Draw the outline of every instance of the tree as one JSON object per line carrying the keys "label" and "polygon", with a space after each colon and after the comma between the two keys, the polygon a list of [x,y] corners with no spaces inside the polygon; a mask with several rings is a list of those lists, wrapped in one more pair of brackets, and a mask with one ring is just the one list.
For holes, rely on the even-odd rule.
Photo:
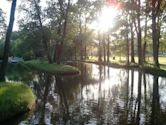
{"label": "tree", "polygon": [[[51,0],[53,1],[48,1],[48,6],[46,10],[47,12],[47,19],[51,19],[50,20],[49,24],[51,27],[50,31],[51,29],[52,35],[51,40],[53,40],[53,44],[54,50],[52,54],[53,60],[55,62],[59,64],[60,63],[61,63],[62,58],[64,50],[64,46],[65,46],[67,40],[68,34],[71,34],[68,31],[70,22],[73,17],[71,17],[75,14],[71,12],[73,11],[72,10],[73,5],[72,5],[70,0],[65,1],[63,0]],[[71,29],[76,27],[75,26],[70,29],[73,30]],[[72,16],[71,13],[73,14]]]}
{"label": "tree", "polygon": [[110,61],[110,37],[108,33],[107,34],[107,63],[111,62]]}
{"label": "tree", "polygon": [[9,50],[10,44],[10,40],[12,32],[14,22],[15,12],[17,0],[13,0],[12,3],[10,15],[9,25],[8,26],[6,34],[5,43],[3,57],[3,61],[1,67],[1,69],[0,72],[1,70],[0,75],[0,81],[5,81],[5,77],[8,61]]}
{"label": "tree", "polygon": [[[68,0],[67,5],[66,7],[65,5],[66,3],[62,0],[58,0],[59,8],[60,6],[60,13],[61,13],[60,17],[61,15],[60,20],[61,18],[60,23],[59,29],[60,28],[62,27],[63,28],[58,30],[61,30],[60,40],[57,44],[55,49],[56,49],[55,53],[56,57],[56,63],[59,64],[60,64],[61,60],[62,56],[61,58],[63,50],[64,42],[66,38],[67,30],[68,18],[70,6],[71,2],[70,4],[70,0]],[[62,22],[62,26],[61,24]]]}
{"label": "tree", "polygon": [[[77,40],[79,40],[78,43],[80,43],[80,58],[81,60],[86,59],[87,55],[87,46],[88,42],[87,40],[88,36],[88,32],[89,30],[87,25],[91,23],[92,21],[96,19],[97,15],[100,10],[100,9],[103,4],[100,0],[91,1],[89,0],[78,0],[75,6],[76,9],[77,19],[79,22],[79,35],[77,35],[81,38]],[[83,38],[85,39],[82,39]]]}
{"label": "tree", "polygon": [[47,54],[47,56],[49,63],[52,63],[52,61],[48,46],[47,42],[47,38],[46,38],[43,26],[41,17],[41,13],[39,4],[39,0],[38,2],[35,0],[33,0],[35,5],[36,13],[37,11],[37,16],[39,23],[40,28],[42,36],[42,41],[45,51]]}
{"label": "tree", "polygon": [[135,58],[134,51],[134,27],[133,29],[134,25],[134,8],[131,7],[133,3],[132,4],[133,1],[132,0],[129,2],[131,2],[130,6],[131,10],[130,15],[130,22],[129,20],[130,25],[130,29],[131,39],[131,43],[130,41],[131,45],[131,63],[135,63],[135,59],[134,56]]}
{"label": "tree", "polygon": [[142,65],[142,39],[141,24],[141,18],[140,20],[141,16],[141,0],[136,0],[134,3],[134,0],[132,0],[133,7],[137,7],[135,9],[136,14],[135,21],[135,27],[137,35],[137,46],[138,60],[138,64],[141,65]]}
{"label": "tree", "polygon": [[149,11],[148,2],[147,0],[145,3],[144,11],[145,19],[145,24],[144,33],[144,37],[143,41],[144,41],[142,49],[143,62],[145,63],[146,61],[146,55],[147,41],[147,37],[148,23],[147,25],[148,21],[148,15]]}
{"label": "tree", "polygon": [[165,0],[153,0],[151,1],[152,13],[152,33],[153,49],[153,59],[155,66],[159,67],[158,55],[159,51],[159,45],[160,33],[160,29],[161,23],[160,25],[161,19],[161,15],[165,6],[166,6],[166,4]]}
{"label": "tree", "polygon": [[0,11],[0,40],[2,36],[3,37],[5,33],[6,29],[5,16],[1,8]]}
{"label": "tree", "polygon": [[47,36],[47,28],[44,24],[44,20],[45,22],[46,18],[44,18],[44,12],[43,12],[41,7],[40,4],[40,0],[28,0],[21,4],[20,8],[22,11],[24,15],[19,22],[20,28],[22,28],[23,32],[26,30],[29,31],[24,34],[28,35],[26,33],[38,32],[40,37],[39,41],[34,41],[36,42],[40,42],[41,40],[43,47],[42,45],[44,52],[45,50],[45,53],[49,63],[53,62],[52,61],[50,50],[49,39]]}
{"label": "tree", "polygon": [[[40,29],[36,28],[37,27],[32,27],[33,23],[29,23],[27,24],[22,26],[21,29],[22,27],[21,31],[13,32],[11,39],[12,40],[10,49],[11,47],[10,55],[15,56],[23,57],[25,61],[26,60],[40,58],[45,56],[45,50],[43,49],[43,45],[41,36],[41,32]],[[45,32],[45,36],[48,37],[49,37],[49,30],[48,30],[45,28],[44,27]]]}

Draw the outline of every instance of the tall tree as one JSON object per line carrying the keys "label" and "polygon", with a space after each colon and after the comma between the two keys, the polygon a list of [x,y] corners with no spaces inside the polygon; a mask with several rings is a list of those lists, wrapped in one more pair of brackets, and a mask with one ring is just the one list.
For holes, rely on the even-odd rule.
{"label": "tall tree", "polygon": [[148,18],[149,9],[148,5],[148,1],[146,1],[145,4],[144,15],[145,13],[145,24],[144,28],[145,26],[144,31],[144,40],[142,41],[144,41],[142,49],[143,62],[145,63],[146,61],[146,55],[147,41],[147,34],[148,26],[147,28]]}
{"label": "tall tree", "polygon": [[39,0],[38,2],[35,0],[33,0],[34,4],[35,4],[35,8],[37,13],[37,19],[38,19],[41,32],[42,36],[42,41],[46,54],[47,54],[48,62],[51,63],[52,61],[48,46],[47,42],[47,38],[46,38],[43,26],[41,17],[41,13],[39,4]]}
{"label": "tall tree", "polygon": [[80,59],[83,60],[83,55],[85,59],[86,58],[87,44],[88,44],[86,40],[87,39],[82,39],[85,35],[86,37],[88,33],[88,29],[87,24],[92,22],[96,17],[99,11],[101,11],[101,6],[104,4],[99,0],[92,1],[88,0],[78,0],[76,4],[77,8],[77,12],[78,16],[77,20],[79,20],[79,32],[80,40],[79,38],[80,46]]}
{"label": "tall tree", "polygon": [[13,0],[12,2],[10,16],[9,24],[7,30],[6,34],[5,43],[3,55],[3,61],[1,67],[1,69],[0,72],[1,70],[0,75],[0,81],[5,81],[5,76],[7,68],[8,60],[9,53],[10,41],[11,36],[14,22],[15,13],[17,0]]}
{"label": "tall tree", "polygon": [[100,64],[102,61],[102,51],[101,42],[102,40],[100,32],[98,32],[97,36],[98,34],[98,43],[99,41],[98,48],[98,57],[99,55],[98,60]]}
{"label": "tall tree", "polygon": [[137,26],[134,28],[136,28],[137,36],[137,45],[138,49],[137,47],[138,57],[138,64],[141,65],[142,65],[142,39],[141,24],[141,18],[140,20],[141,16],[141,0],[136,0],[136,3],[135,3],[137,7],[136,10],[136,18]]}
{"label": "tall tree", "polygon": [[135,63],[135,60],[134,55],[135,57],[134,52],[134,29],[133,28],[134,24],[133,26],[134,22],[134,9],[135,8],[131,7],[133,5],[132,1],[133,2],[132,0],[130,2],[132,3],[130,4],[131,6],[130,5],[131,10],[130,17],[130,25],[131,39],[131,43],[130,41],[131,45],[131,62],[134,63]]}
{"label": "tall tree", "polygon": [[58,0],[60,8],[61,14],[61,20],[62,18],[61,23],[63,22],[62,28],[61,32],[62,30],[61,39],[60,37],[60,41],[56,46],[56,50],[57,48],[56,53],[56,63],[59,64],[60,64],[61,60],[62,56],[61,58],[62,55],[64,43],[65,39],[66,39],[67,31],[68,18],[70,6],[71,2],[70,4],[70,0],[68,0],[66,8],[65,9],[65,5],[66,3],[62,0]]}
{"label": "tall tree", "polygon": [[[28,0],[22,3],[21,2],[20,9],[22,13],[23,13],[20,20],[19,21],[19,28],[23,31],[27,31],[25,35],[30,34],[37,31],[40,39],[40,41],[35,41],[41,43],[42,41],[42,48],[44,51],[44,56],[45,54],[47,58],[49,63],[53,62],[52,61],[50,49],[50,43],[47,31],[48,27],[47,28],[45,23],[46,18],[44,18],[44,14],[43,9],[41,5],[40,0]],[[39,40],[38,37],[37,39]],[[35,37],[35,34],[34,35]]]}
{"label": "tall tree", "polygon": [[107,34],[107,63],[111,62],[110,61],[109,59],[110,57],[110,37],[108,32]]}
{"label": "tall tree", "polygon": [[152,11],[152,33],[153,49],[153,59],[155,66],[159,67],[158,55],[159,51],[159,46],[160,32],[160,28],[161,24],[160,23],[161,19],[161,15],[166,5],[166,1],[164,0],[152,0],[151,3],[152,7],[151,5]]}

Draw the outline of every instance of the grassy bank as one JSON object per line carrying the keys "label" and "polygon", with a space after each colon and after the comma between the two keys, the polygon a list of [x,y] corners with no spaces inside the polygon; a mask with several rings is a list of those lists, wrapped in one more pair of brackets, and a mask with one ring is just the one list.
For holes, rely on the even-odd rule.
{"label": "grassy bank", "polygon": [[136,63],[134,63],[127,65],[126,62],[122,62],[121,60],[121,62],[115,61],[109,62],[111,63],[104,62],[100,62],[93,60],[87,60],[82,62],[85,62],[98,64],[105,65],[116,68],[119,68],[132,69],[142,70],[147,73],[154,75],[166,77],[166,64],[160,64],[160,68],[155,67],[154,65],[149,63],[142,65],[144,66],[140,66]]}
{"label": "grassy bank", "polygon": [[79,69],[75,68],[75,67],[68,65],[60,64],[56,64],[54,63],[50,64],[46,61],[32,60],[31,61],[27,61],[23,63],[34,69],[40,71],[52,74],[59,75],[67,75],[78,74],[80,73]]}
{"label": "grassy bank", "polygon": [[0,83],[0,121],[4,121],[3,120],[9,119],[15,116],[28,111],[34,106],[35,102],[35,98],[34,94],[33,94],[31,89],[26,85],[19,83],[8,83],[2,82],[4,83]]}
{"label": "grassy bank", "polygon": [[[115,56],[113,60],[113,57],[111,57],[109,58],[110,62],[115,63],[125,63],[126,61],[126,57],[122,56],[123,57]],[[160,56],[158,58],[160,64],[162,65],[166,65],[166,57]],[[98,57],[97,57],[91,56],[93,57],[88,57],[90,58],[85,60],[87,61],[96,61],[94,62],[98,61]],[[153,57],[150,57],[146,58],[146,61],[151,64],[153,63]],[[135,62],[138,63],[138,57],[135,57]],[[101,59],[104,60],[104,58]]]}

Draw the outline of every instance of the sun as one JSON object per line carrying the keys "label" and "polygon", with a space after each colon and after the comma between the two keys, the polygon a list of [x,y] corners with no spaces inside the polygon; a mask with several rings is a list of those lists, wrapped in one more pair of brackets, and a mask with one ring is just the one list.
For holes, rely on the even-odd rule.
{"label": "sun", "polygon": [[118,13],[116,9],[112,7],[104,7],[101,12],[101,15],[97,18],[99,18],[98,21],[99,29],[103,31],[106,31],[114,25],[114,21],[116,20],[114,20]]}
{"label": "sun", "polygon": [[116,8],[108,6],[104,6],[101,10],[101,11],[97,19],[97,20],[94,21],[91,25],[91,27],[97,31],[104,32],[108,31],[111,27],[113,27],[114,24],[116,20],[115,19],[115,18],[118,14],[118,10]]}

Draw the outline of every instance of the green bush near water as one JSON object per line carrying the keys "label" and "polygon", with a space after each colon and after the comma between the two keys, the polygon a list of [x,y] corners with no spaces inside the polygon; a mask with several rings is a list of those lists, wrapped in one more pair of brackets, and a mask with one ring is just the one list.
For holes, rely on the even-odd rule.
{"label": "green bush near water", "polygon": [[28,111],[32,109],[35,103],[35,97],[32,91],[27,85],[20,83],[9,83],[3,82],[1,83],[0,84],[0,121],[5,121],[3,120],[9,119],[15,116]]}
{"label": "green bush near water", "polygon": [[78,74],[80,73],[79,69],[78,69],[75,67],[68,65],[60,64],[56,64],[54,63],[50,64],[46,61],[34,60],[30,60],[32,61],[27,61],[23,63],[31,67],[32,68],[36,69],[36,70],[52,74],[59,75],[67,75],[74,74]]}

